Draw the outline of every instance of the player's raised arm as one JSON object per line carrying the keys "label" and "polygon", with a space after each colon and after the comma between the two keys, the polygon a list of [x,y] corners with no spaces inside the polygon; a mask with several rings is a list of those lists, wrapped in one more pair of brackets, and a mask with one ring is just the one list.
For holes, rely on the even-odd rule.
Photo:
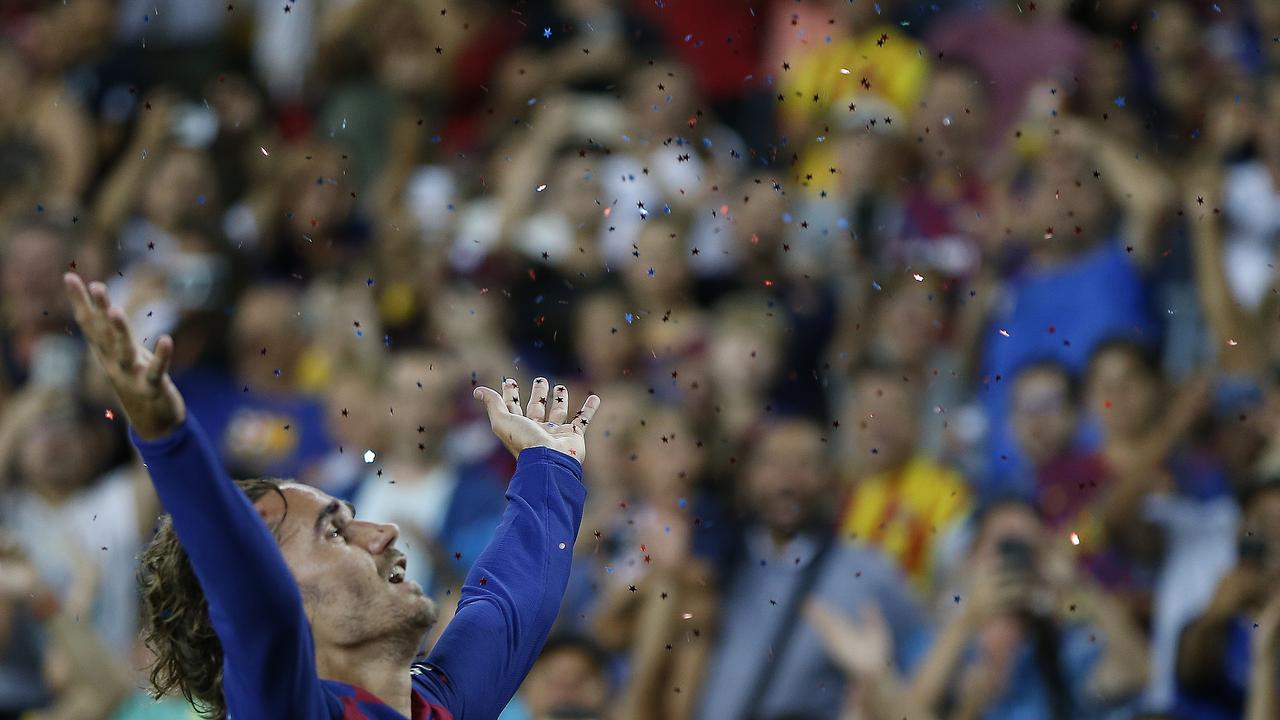
{"label": "player's raised arm", "polygon": [[423,679],[442,696],[451,698],[451,707],[460,718],[495,719],[515,692],[541,650],[554,623],[567,585],[572,556],[586,497],[581,464],[586,456],[585,432],[601,401],[592,394],[575,416],[568,418],[569,396],[566,388],[558,385],[548,399],[549,383],[540,377],[534,383],[527,411],[521,410],[519,387],[513,379],[504,382],[501,393],[486,387],[475,388],[475,397],[484,402],[494,433],[519,460],[507,492],[508,504],[496,533],[467,576],[456,613],[428,658],[429,670]]}
{"label": "player's raised arm", "polygon": [[153,353],[134,340],[122,309],[110,305],[105,285],[96,282],[86,286],[78,276],[69,272],[64,279],[77,321],[131,424],[134,443],[139,448],[159,497],[200,584],[222,650],[223,672],[221,685],[213,688],[182,685],[176,688],[210,702],[203,694],[225,695],[236,720],[252,718],[327,718],[316,670],[312,638],[298,589],[274,538],[252,504],[225,473],[212,446],[193,418],[188,416],[183,399],[167,373],[174,348],[171,337],[160,337]]}

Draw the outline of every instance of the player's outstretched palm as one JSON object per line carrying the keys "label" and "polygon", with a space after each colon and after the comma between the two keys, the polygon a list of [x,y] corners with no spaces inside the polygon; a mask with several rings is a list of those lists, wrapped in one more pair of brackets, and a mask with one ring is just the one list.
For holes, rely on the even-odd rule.
{"label": "player's outstretched palm", "polygon": [[521,409],[519,386],[514,379],[503,381],[501,393],[487,387],[477,387],[472,394],[485,404],[492,430],[512,454],[517,456],[526,448],[543,446],[568,454],[582,463],[586,458],[585,432],[601,401],[596,395],[590,395],[580,410],[570,419],[568,415],[569,397],[567,388],[558,384],[548,399],[549,384],[545,378],[535,378],[527,410]]}
{"label": "player's outstretched palm", "polygon": [[76,273],[66,273],[64,280],[77,323],[81,328],[93,353],[103,368],[135,432],[144,439],[155,439],[165,436],[179,425],[185,417],[185,403],[168,374],[173,352],[173,341],[167,334],[159,339],[153,353],[134,340],[123,311],[110,305],[105,284],[94,282],[87,285]]}

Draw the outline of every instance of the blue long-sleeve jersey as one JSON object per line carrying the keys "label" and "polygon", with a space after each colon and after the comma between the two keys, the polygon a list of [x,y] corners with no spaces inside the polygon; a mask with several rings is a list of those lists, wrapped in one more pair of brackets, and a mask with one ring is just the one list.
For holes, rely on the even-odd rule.
{"label": "blue long-sleeve jersey", "polygon": [[[132,435],[206,596],[212,623],[223,647],[223,689],[230,720],[315,720],[400,719],[404,717],[362,688],[318,677],[312,636],[299,590],[270,531],[247,498],[226,475],[210,442],[192,416],[165,438],[148,442]],[[506,494],[508,503],[496,533],[465,579],[456,614],[429,655],[404,670],[412,674],[412,720],[488,720],[497,717],[519,686],[543,646],[555,620],[568,579],[573,547],[580,525],[586,493],[579,461],[557,451],[540,447],[523,450]]]}

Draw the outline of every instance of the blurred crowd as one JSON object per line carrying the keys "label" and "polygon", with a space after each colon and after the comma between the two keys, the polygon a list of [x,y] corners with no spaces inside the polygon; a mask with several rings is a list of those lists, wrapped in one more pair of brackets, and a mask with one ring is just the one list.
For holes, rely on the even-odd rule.
{"label": "blurred crowd", "polygon": [[7,0],[0,20],[0,719],[161,720],[196,717],[184,700],[147,695],[148,649],[138,638],[137,558],[161,511],[104,383],[78,338],[59,279],[68,268],[106,282],[142,337],[175,336],[175,380],[235,477],[294,477],[354,502],[362,516],[399,523],[413,577],[447,607],[499,519],[512,466],[469,397],[473,385],[544,376],[605,399],[590,436],[589,502],[557,631],[503,719],[1274,720],[1280,716],[1280,303],[1275,277],[1280,220],[1280,3],[1269,0],[513,0]]}

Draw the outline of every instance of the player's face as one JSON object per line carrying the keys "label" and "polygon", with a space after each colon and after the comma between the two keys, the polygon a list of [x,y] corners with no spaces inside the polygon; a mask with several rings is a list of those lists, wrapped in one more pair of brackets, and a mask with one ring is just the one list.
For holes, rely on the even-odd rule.
{"label": "player's face", "polygon": [[417,583],[404,579],[405,556],[395,545],[400,530],[393,524],[356,520],[349,504],[343,503],[312,487],[291,483],[282,486],[288,509],[276,493],[267,493],[254,504],[270,526],[278,522],[278,538],[283,555],[299,586],[317,646],[336,645],[345,647],[393,637],[415,645],[436,620],[436,608]]}

